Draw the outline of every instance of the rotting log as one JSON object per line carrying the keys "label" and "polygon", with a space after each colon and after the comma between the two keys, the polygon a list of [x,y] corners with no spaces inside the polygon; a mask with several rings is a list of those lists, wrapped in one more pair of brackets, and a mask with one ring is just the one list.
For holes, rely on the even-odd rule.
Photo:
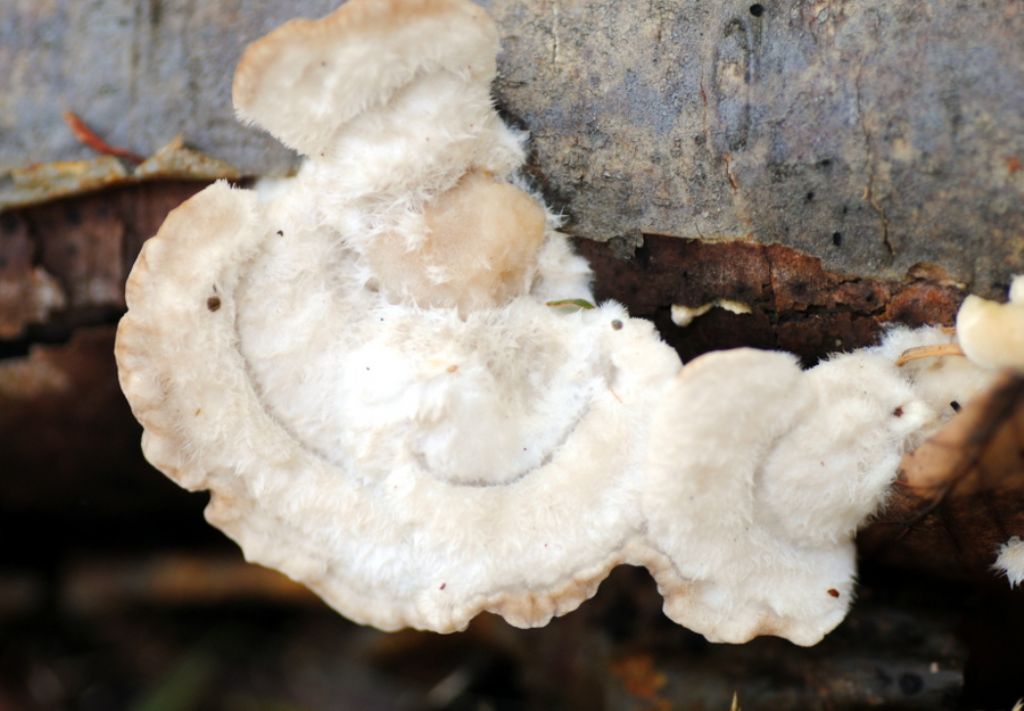
{"label": "rotting log", "polygon": [[[915,0],[781,0],[766,3],[645,0],[580,2],[485,0],[504,38],[496,91],[500,107],[533,135],[531,169],[553,204],[568,214],[573,235],[615,242],[627,252],[644,232],[691,238],[738,238],[793,247],[821,258],[828,269],[871,278],[899,279],[917,264],[934,263],[981,295],[996,296],[1011,273],[1024,271],[1024,30],[1024,6],[1016,0],[932,4]],[[62,122],[63,110],[75,110],[112,143],[148,156],[181,132],[188,143],[253,175],[279,174],[295,167],[294,156],[268,136],[235,122],[230,104],[230,75],[244,45],[291,16],[322,16],[337,0],[301,0],[291,3],[191,3],[54,0],[13,0],[0,9],[0,152],[0,175],[29,164],[82,159],[90,155]]]}
{"label": "rotting log", "polygon": [[[496,96],[505,114],[533,134],[530,171],[596,269],[598,298],[615,298],[654,323],[686,359],[708,350],[745,345],[792,350],[808,364],[829,352],[868,344],[889,323],[950,323],[966,290],[995,297],[1024,263],[1024,6],[1019,2],[940,3],[824,0],[750,2],[488,0],[504,38]],[[1023,526],[1019,381],[1007,380],[930,445],[958,452],[967,464],[920,470],[909,457],[886,510],[859,540],[868,580],[851,618],[816,650],[799,650],[773,639],[740,648],[711,648],[662,619],[651,581],[618,570],[596,601],[540,632],[517,632],[484,617],[456,643],[413,633],[374,637],[378,664],[420,666],[450,644],[469,651],[452,678],[478,681],[496,668],[520,670],[539,703],[558,697],[649,709],[682,698],[703,698],[718,709],[736,687],[751,707],[834,707],[887,703],[937,708],[965,689],[974,706],[1008,707],[1024,690],[1011,685],[1021,627],[1019,598],[988,570],[997,544]],[[28,588],[53,585],[70,548],[121,554],[217,540],[199,519],[202,501],[176,489],[145,465],[137,446],[138,431],[117,389],[111,351],[114,322],[123,309],[122,283],[138,249],[171,208],[203,186],[196,183],[160,183],[117,188],[0,215],[0,504],[6,540],[26,540],[4,562],[32,569]],[[60,119],[64,109],[77,111],[112,143],[149,155],[181,132],[190,144],[253,175],[279,174],[295,168],[294,156],[262,133],[237,125],[228,102],[231,70],[245,44],[293,14],[323,15],[336,0],[300,0],[286,4],[12,0],[0,12],[0,163],[0,205],[9,169],[91,157]],[[671,305],[698,306],[721,298],[743,301],[751,314],[713,310],[683,330],[671,322]],[[927,616],[905,599],[878,606],[878,595],[901,595],[901,574],[929,592]],[[356,633],[327,615],[306,624]],[[306,653],[305,666],[325,669],[336,660]],[[347,698],[340,683],[328,699]]]}

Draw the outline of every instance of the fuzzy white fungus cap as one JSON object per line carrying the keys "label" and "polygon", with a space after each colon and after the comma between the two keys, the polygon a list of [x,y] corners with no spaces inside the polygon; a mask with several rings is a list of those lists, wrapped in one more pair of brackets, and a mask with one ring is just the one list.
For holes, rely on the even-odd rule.
{"label": "fuzzy white fungus cap", "polygon": [[767,633],[811,645],[842,620],[853,593],[855,528],[880,504],[908,442],[946,416],[934,407],[947,393],[925,389],[881,349],[836,358],[804,373],[789,355],[746,350],[709,354],[684,367],[646,321],[635,320],[617,303],[575,310],[552,306],[553,301],[592,302],[589,268],[556,230],[558,222],[518,177],[525,137],[499,121],[488,93],[498,47],[496,29],[482,10],[463,0],[352,0],[323,20],[290,22],[248,48],[235,75],[234,98],[240,118],[264,127],[308,157],[296,178],[248,191],[216,183],[174,210],[142,251],[129,279],[116,350],[121,386],[144,429],[143,448],[148,460],[186,489],[211,491],[206,517],[240,544],[247,558],[302,580],[347,617],[382,628],[460,629],[485,609],[521,626],[540,625],[582,603],[616,564],[646,565],[659,583],[668,616],[714,640],[739,642]]}
{"label": "fuzzy white fungus cap", "polygon": [[1024,372],[1024,274],[1013,277],[1007,303],[1000,303],[969,295],[964,301],[958,313],[956,323],[958,340],[966,356],[973,361],[987,368],[1010,368]]}

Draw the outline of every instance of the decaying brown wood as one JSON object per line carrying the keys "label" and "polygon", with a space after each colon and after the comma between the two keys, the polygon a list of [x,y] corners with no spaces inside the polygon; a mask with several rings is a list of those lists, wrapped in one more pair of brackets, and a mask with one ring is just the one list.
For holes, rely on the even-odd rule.
{"label": "decaying brown wood", "polygon": [[864,554],[902,569],[920,571],[945,578],[994,579],[993,565],[999,546],[1013,536],[1024,536],[1024,377],[1007,373],[987,392],[963,406],[961,410],[941,431],[903,458],[900,475],[886,508],[873,525],[861,533],[861,546]]}
{"label": "decaying brown wood", "polygon": [[[616,299],[627,306],[631,314],[654,321],[663,339],[675,348],[686,361],[710,350],[745,346],[796,352],[808,365],[831,353],[874,344],[885,325],[951,325],[966,291],[937,268],[921,265],[899,281],[870,279],[827,271],[817,258],[780,245],[765,245],[744,241],[710,242],[647,234],[630,258],[620,258],[611,246],[578,239],[575,244],[589,260],[595,272],[596,295],[599,300]],[[750,314],[737,314],[715,308],[683,329],[671,320],[672,304],[695,307],[726,298],[749,306]]]}

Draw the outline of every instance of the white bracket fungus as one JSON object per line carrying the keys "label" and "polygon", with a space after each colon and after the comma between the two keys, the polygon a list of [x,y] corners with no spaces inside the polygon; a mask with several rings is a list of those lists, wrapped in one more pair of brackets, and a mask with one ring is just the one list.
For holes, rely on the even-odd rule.
{"label": "white bracket fungus", "polygon": [[247,48],[234,79],[237,112],[309,157],[297,178],[260,193],[214,184],[175,210],[144,248],[131,274],[116,350],[122,387],[144,429],[143,447],[148,460],[182,486],[212,492],[206,517],[240,544],[248,559],[283,570],[350,618],[388,630],[408,626],[441,631],[461,630],[479,611],[492,610],[518,626],[540,625],[580,604],[618,563],[646,565],[659,583],[668,616],[714,639],[738,643],[765,633],[812,645],[843,619],[853,592],[855,529],[881,502],[907,443],[941,417],[885,348],[838,357],[804,373],[789,355],[742,350],[705,356],[684,367],[647,322],[631,319],[618,303],[572,310],[551,306],[592,301],[587,263],[573,254],[556,221],[518,177],[526,137],[501,123],[489,98],[499,40],[485,12],[463,0],[353,0],[323,20],[290,22]]}

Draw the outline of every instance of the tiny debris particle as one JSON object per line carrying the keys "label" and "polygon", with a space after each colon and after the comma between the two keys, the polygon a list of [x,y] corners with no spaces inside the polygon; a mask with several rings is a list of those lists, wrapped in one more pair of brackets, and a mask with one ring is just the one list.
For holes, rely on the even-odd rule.
{"label": "tiny debris particle", "polygon": [[448,365],[447,372],[449,373],[453,373],[457,372],[459,368],[459,364],[453,364],[449,366]]}
{"label": "tiny debris particle", "polygon": [[277,230],[276,234],[279,236],[283,237],[284,235],[284,234],[283,230]]}
{"label": "tiny debris particle", "polygon": [[901,417],[904,413],[903,407],[901,406],[897,406],[893,411],[893,416],[899,418],[897,417]]}
{"label": "tiny debris particle", "polygon": [[439,590],[443,590],[442,591],[446,589],[446,582],[442,582],[440,586],[439,585]]}
{"label": "tiny debris particle", "polygon": [[840,594],[838,590],[834,588],[830,588],[827,590],[827,594],[834,598],[839,598]]}
{"label": "tiny debris particle", "polygon": [[611,322],[612,330],[621,330],[623,327],[623,323],[620,319],[616,319]]}
{"label": "tiny debris particle", "polygon": [[954,400],[950,402],[950,406],[954,411],[955,412],[959,412],[962,408],[959,402],[955,400]]}
{"label": "tiny debris particle", "polygon": [[210,312],[216,312],[221,306],[221,301],[219,297],[215,296],[212,296],[207,299],[206,305]]}

